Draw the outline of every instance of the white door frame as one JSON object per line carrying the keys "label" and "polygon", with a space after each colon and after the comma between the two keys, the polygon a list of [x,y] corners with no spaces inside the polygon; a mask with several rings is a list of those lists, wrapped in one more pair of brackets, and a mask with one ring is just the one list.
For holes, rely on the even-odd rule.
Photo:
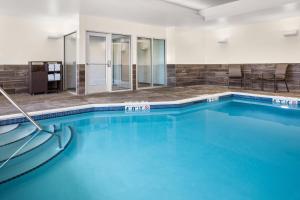
{"label": "white door frame", "polygon": [[[92,63],[95,64],[102,64],[106,65],[106,91],[99,91],[99,93],[104,92],[111,92],[112,90],[112,73],[111,60],[112,54],[111,56],[112,50],[112,35],[110,34],[105,33],[93,32],[87,31],[86,34],[86,62],[85,69],[86,71],[87,72],[89,63],[88,59],[89,51],[89,36],[104,37],[106,38],[106,59],[105,63]],[[88,84],[85,84],[86,85],[85,90],[85,94],[87,95],[89,94],[88,89]],[[87,73],[86,72],[85,74],[86,83],[87,83],[88,77]]]}

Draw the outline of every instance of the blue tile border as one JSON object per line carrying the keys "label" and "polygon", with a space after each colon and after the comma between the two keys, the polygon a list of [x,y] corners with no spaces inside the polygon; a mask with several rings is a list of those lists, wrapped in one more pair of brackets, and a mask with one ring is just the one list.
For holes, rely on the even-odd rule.
{"label": "blue tile border", "polygon": [[160,105],[151,105],[151,109],[160,109],[175,108],[182,108],[188,106],[189,106],[200,103],[206,103],[207,101],[207,99],[201,99],[203,100],[198,100],[190,102],[179,104],[166,104],[162,105],[164,104]]}
{"label": "blue tile border", "polygon": [[269,97],[252,96],[245,95],[233,94],[232,94],[232,98],[239,100],[249,100],[258,102],[267,103],[271,103],[273,102],[273,98]]}
{"label": "blue tile border", "polygon": [[[87,108],[79,109],[75,110],[65,111],[54,113],[45,114],[33,116],[34,121],[35,120],[41,120],[54,118],[85,113],[91,112],[118,111],[125,111],[125,106],[113,106],[109,107],[99,107]],[[274,98],[270,97],[266,97],[256,96],[244,94],[225,94],[227,95],[219,96],[219,101],[234,99],[239,100],[247,100],[256,102],[267,103],[272,103]],[[202,100],[197,100],[190,102],[179,104],[167,104],[155,105],[151,105],[151,109],[158,109],[177,108],[181,108],[201,103],[207,103],[209,99],[200,99]],[[0,120],[0,126],[8,125],[13,124],[28,122],[28,120],[24,117],[21,117],[17,118],[4,120]],[[298,102],[299,106],[300,104],[300,99]]]}
{"label": "blue tile border", "polygon": [[[112,107],[105,107],[89,108],[74,110],[59,112],[33,116],[32,118],[35,120],[40,120],[49,119],[53,118],[66,116],[79,114],[91,112],[104,111],[122,111],[124,110],[124,106],[116,106]],[[1,120],[0,122],[0,126],[8,125],[13,124],[28,122],[28,120],[24,117],[20,117],[18,118],[11,119],[5,120]]]}

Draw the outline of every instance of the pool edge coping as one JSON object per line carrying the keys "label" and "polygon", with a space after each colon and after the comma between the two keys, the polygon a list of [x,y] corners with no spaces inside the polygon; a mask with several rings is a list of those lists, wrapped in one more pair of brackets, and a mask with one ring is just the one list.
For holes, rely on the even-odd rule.
{"label": "pool edge coping", "polygon": [[[271,101],[275,98],[293,100],[298,101],[298,104],[300,104],[300,98],[292,97],[279,96],[271,95],[257,94],[242,92],[223,92],[221,93],[209,94],[205,94],[190,98],[183,99],[171,101],[162,101],[152,102],[144,101],[134,102],[114,103],[110,103],[90,104],[74,106],[63,108],[59,108],[29,112],[28,114],[34,118],[40,118],[36,120],[53,118],[61,116],[66,116],[74,114],[78,114],[87,112],[100,111],[115,111],[120,110],[118,111],[124,110],[125,106],[137,106],[143,104],[151,105],[149,106],[154,108],[152,109],[157,109],[175,107],[180,107],[187,106],[194,103],[200,103],[207,102],[209,99],[214,98],[236,97],[240,97],[248,99],[260,99],[264,100]],[[0,126],[5,125],[12,124],[13,121],[17,121],[22,119],[25,117],[20,113],[14,114],[4,115],[0,116]]]}

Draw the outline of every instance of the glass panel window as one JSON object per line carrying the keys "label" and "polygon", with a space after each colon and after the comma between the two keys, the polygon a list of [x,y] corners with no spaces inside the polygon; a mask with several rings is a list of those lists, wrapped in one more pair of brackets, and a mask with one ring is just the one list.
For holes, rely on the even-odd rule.
{"label": "glass panel window", "polygon": [[64,39],[64,63],[65,67],[64,86],[66,90],[70,90],[74,92],[76,92],[76,46],[77,38],[77,34],[76,32],[65,36]]}
{"label": "glass panel window", "polygon": [[137,66],[138,84],[138,88],[143,88],[152,87],[152,50],[151,39],[147,38],[138,38],[137,45]]}
{"label": "glass panel window", "polygon": [[161,86],[165,85],[165,79],[166,75],[165,68],[165,40],[159,39],[153,39],[153,86]]}
{"label": "glass panel window", "polygon": [[137,49],[137,72],[138,88],[157,87],[166,85],[166,74],[165,51],[165,40],[161,39],[142,38],[138,38]]}

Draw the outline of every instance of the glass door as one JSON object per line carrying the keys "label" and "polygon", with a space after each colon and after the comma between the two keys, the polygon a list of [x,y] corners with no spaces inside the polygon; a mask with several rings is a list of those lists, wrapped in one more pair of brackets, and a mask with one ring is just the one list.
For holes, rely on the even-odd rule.
{"label": "glass door", "polygon": [[109,34],[96,33],[92,32],[87,32],[87,44],[86,61],[87,59],[86,68],[86,93],[88,94],[99,93],[103,92],[110,91],[111,83],[110,79],[111,70],[110,72],[111,52],[111,35]]}
{"label": "glass door", "polygon": [[130,36],[121,35],[113,34],[112,37],[112,90],[114,91],[123,90],[127,90],[131,89],[131,56],[130,52],[131,48],[130,47],[131,41]]}
{"label": "glass door", "polygon": [[64,72],[64,89],[76,93],[76,70],[77,66],[76,63],[76,48],[77,38],[77,34],[78,33],[74,32],[64,37],[64,67],[65,65]]}

